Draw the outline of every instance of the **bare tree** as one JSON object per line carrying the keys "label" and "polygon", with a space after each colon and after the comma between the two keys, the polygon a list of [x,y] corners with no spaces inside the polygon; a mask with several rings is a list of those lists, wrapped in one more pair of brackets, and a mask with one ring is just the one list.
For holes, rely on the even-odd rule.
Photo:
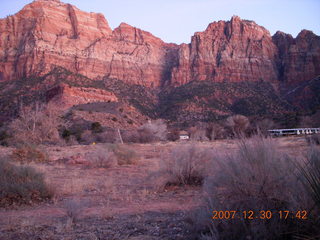
{"label": "bare tree", "polygon": [[256,130],[261,133],[265,135],[268,134],[268,130],[270,130],[277,127],[276,126],[276,125],[274,121],[270,119],[262,119],[264,120],[257,121],[255,124]]}
{"label": "bare tree", "polygon": [[141,126],[138,130],[141,142],[147,142],[158,141],[162,141],[167,139],[167,135],[168,131],[167,130],[167,126],[163,119],[156,119],[158,120],[151,121]]}
{"label": "bare tree", "polygon": [[209,140],[206,133],[206,127],[207,126],[203,125],[197,124],[199,125],[194,126],[189,129],[190,135],[191,140],[198,141],[207,141]]}
{"label": "bare tree", "polygon": [[221,139],[227,138],[227,132],[224,127],[220,124],[216,123],[213,123],[209,125],[207,129],[207,136],[210,140]]}
{"label": "bare tree", "polygon": [[235,115],[228,117],[226,120],[226,126],[230,128],[232,131],[234,136],[239,136],[243,135],[248,128],[250,124],[249,119],[246,117],[242,115]]}
{"label": "bare tree", "polygon": [[19,117],[10,123],[9,127],[13,134],[14,141],[19,143],[33,143],[37,144],[46,143],[55,143],[60,142],[59,132],[58,131],[60,127],[66,125],[65,121],[60,117],[58,108],[52,104],[44,105],[36,102],[33,106],[21,106],[20,110]]}

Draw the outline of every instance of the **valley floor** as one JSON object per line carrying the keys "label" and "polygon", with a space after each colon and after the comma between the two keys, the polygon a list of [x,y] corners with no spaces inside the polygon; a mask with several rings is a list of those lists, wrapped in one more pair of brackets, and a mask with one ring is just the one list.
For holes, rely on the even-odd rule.
{"label": "valley floor", "polygon": [[[92,168],[84,164],[68,163],[62,161],[75,155],[79,156],[104,145],[100,144],[84,146],[54,147],[45,147],[51,161],[44,163],[35,163],[29,164],[45,175],[47,183],[54,189],[55,195],[54,199],[50,202],[25,206],[18,206],[7,209],[0,209],[0,239],[67,239],[82,239],[86,240],[93,239],[143,240],[164,239],[192,239],[192,234],[188,216],[201,205],[201,187],[170,187],[163,189],[157,188],[159,179],[157,175],[161,162],[161,157],[167,153],[174,145],[187,143],[159,143],[155,144],[139,144],[127,145],[128,148],[133,148],[139,157],[137,164],[120,166],[109,168]],[[292,155],[296,156],[304,153],[308,146],[303,137],[294,137],[290,138],[277,138],[280,148]],[[215,149],[217,153],[235,149],[236,143],[232,140],[197,143],[206,147]],[[9,155],[13,149],[1,147],[0,155]],[[72,214],[75,221],[71,220]]]}

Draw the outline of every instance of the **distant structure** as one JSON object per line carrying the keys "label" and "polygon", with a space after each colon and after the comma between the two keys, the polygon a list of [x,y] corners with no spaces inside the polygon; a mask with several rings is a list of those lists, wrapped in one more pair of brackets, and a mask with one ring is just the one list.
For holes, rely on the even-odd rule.
{"label": "distant structure", "polygon": [[293,135],[310,134],[320,133],[320,128],[296,128],[292,129],[276,129],[268,130],[268,131],[271,136],[282,136]]}
{"label": "distant structure", "polygon": [[180,131],[179,135],[179,139],[182,140],[189,140],[189,136],[188,132],[184,131]]}

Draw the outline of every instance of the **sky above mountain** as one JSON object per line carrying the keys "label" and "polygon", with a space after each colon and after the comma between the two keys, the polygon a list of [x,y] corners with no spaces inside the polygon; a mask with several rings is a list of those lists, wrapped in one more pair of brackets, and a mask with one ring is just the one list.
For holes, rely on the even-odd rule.
{"label": "sky above mountain", "polygon": [[[320,0],[164,0],[158,1],[140,0],[64,0],[63,2],[70,3],[87,12],[99,12],[104,14],[110,25],[113,28],[117,27],[121,22],[125,22],[131,25],[150,32],[166,42],[183,43],[181,42],[189,43],[191,37],[195,32],[204,30],[210,22],[222,20],[229,20],[234,14],[243,19],[253,20],[258,24],[263,26],[273,34],[278,30],[291,34],[295,37],[302,29],[308,29],[320,36]],[[14,14],[23,8],[23,6],[31,2],[31,0],[1,0],[0,17],[2,18]]]}

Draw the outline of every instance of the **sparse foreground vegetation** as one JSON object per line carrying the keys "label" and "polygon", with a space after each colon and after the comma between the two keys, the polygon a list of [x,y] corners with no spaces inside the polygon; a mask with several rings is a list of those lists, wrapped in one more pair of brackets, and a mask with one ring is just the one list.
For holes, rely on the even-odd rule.
{"label": "sparse foreground vegetation", "polygon": [[164,178],[163,187],[174,185],[178,186],[189,185],[202,185],[204,179],[208,173],[206,167],[211,159],[213,153],[210,149],[204,148],[194,143],[190,143],[192,144],[179,145],[173,148],[168,154],[163,156],[161,163],[160,173],[167,177]]}
{"label": "sparse foreground vegetation", "polygon": [[[319,161],[319,146],[313,146],[312,151],[303,136],[290,138],[277,138],[273,139],[258,137],[250,139],[235,139],[200,142],[168,142],[145,144],[106,144],[63,146],[38,146],[34,149],[45,152],[48,157],[45,161],[37,161],[37,154],[20,154],[22,160],[9,160],[10,166],[19,167],[20,161],[26,167],[41,173],[50,189],[54,189],[54,195],[50,201],[34,200],[27,202],[13,204],[6,201],[6,208],[0,208],[0,239],[105,239],[156,240],[251,239],[317,239],[319,235],[319,211],[318,198],[319,174],[316,166]],[[235,211],[242,214],[242,219],[227,219],[224,213],[221,219],[212,219],[214,211]],[[271,219],[250,219],[250,210],[256,214],[261,211],[272,211]],[[0,147],[1,156],[13,157],[15,152],[20,153],[20,149]],[[285,218],[286,210],[296,213]],[[32,161],[27,161],[25,156],[31,156]],[[279,210],[284,215],[279,219]],[[304,219],[304,210],[308,219]],[[245,220],[243,210],[247,214]],[[268,212],[264,218],[269,218]]]}
{"label": "sparse foreground vegetation", "polygon": [[[206,178],[203,186],[205,207],[201,208],[193,217],[194,232],[202,239],[294,239],[300,237],[309,238],[319,237],[319,206],[314,206],[319,203],[320,171],[314,166],[320,162],[318,155],[314,152],[307,158],[308,162],[305,167],[297,168],[297,159],[278,150],[275,140],[268,138],[255,137],[253,138],[240,140],[238,144],[238,150],[233,153],[223,153],[219,156],[214,156],[211,165],[212,171],[210,176]],[[288,218],[279,214],[290,211]],[[308,215],[305,219],[300,213]],[[235,215],[230,217],[230,213]]]}
{"label": "sparse foreground vegetation", "polygon": [[18,166],[14,165],[7,160],[0,159],[0,207],[4,207],[12,205],[29,204],[33,202],[38,202],[50,199],[53,195],[52,191],[48,187],[44,181],[43,175],[32,168],[27,166]]}

